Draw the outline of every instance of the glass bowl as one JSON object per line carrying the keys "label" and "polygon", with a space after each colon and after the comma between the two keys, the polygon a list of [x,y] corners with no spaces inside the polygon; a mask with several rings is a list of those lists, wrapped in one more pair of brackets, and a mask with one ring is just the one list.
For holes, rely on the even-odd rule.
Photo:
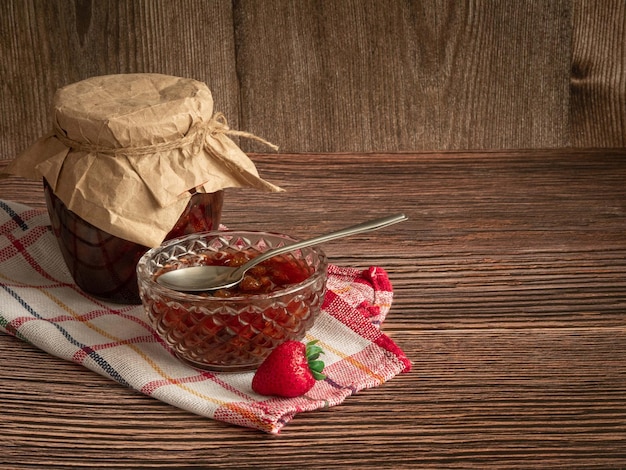
{"label": "glass bowl", "polygon": [[326,288],[327,264],[326,255],[317,247],[311,247],[276,256],[251,269],[241,283],[234,288],[198,294],[178,292],[162,286],[155,281],[158,275],[169,270],[205,264],[214,264],[235,266],[265,251],[297,241],[287,235],[253,231],[214,231],[175,238],[149,251],[138,261],[137,274],[140,297],[149,320],[156,332],[173,350],[180,359],[198,368],[219,371],[243,371],[256,369],[276,346],[287,340],[301,340],[319,315]]}

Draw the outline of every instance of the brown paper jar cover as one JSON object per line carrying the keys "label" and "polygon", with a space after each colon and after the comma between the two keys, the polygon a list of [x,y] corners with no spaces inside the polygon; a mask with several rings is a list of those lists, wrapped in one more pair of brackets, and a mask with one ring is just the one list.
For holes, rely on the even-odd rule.
{"label": "brown paper jar cover", "polygon": [[234,135],[262,140],[248,133],[231,130],[222,114],[214,112],[211,92],[204,83],[191,79],[158,74],[121,74],[94,77],[60,88],[54,96],[52,118],[54,131],[42,137],[8,166],[6,173],[36,179],[45,178],[54,193],[67,208],[91,224],[112,235],[150,247],[158,246],[176,223],[191,197],[191,192],[212,193],[229,187],[249,187],[276,192],[282,189],[260,178],[253,161],[227,136]]}
{"label": "brown paper jar cover", "polygon": [[54,101],[53,131],[40,139],[9,166],[7,173],[42,180],[53,230],[71,275],[80,288],[97,297],[121,303],[140,303],[135,270],[138,259],[147,249],[173,237],[193,232],[218,229],[223,201],[223,188],[247,186],[272,191],[282,190],[261,179],[251,161],[226,135],[233,134],[260,139],[247,133],[230,130],[222,114],[214,114],[211,94],[207,86],[194,80],[155,74],[132,74],[97,77],[70,85],[57,91]]}

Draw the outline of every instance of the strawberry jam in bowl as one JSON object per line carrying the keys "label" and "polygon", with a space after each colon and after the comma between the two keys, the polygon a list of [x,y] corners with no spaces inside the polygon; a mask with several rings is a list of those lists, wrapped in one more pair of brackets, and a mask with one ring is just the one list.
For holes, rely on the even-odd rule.
{"label": "strawberry jam in bowl", "polygon": [[140,296],[147,316],[155,331],[182,361],[198,368],[216,371],[246,371],[256,369],[276,346],[288,340],[301,340],[312,326],[320,312],[326,288],[327,264],[326,255],[317,247],[309,247],[277,255],[250,269],[239,284],[229,288],[196,293],[178,292],[161,285],[155,280],[163,273],[192,266],[213,265],[236,267],[264,252],[297,241],[287,235],[255,231],[215,231],[190,235],[173,239],[145,253],[137,265],[137,276]]}

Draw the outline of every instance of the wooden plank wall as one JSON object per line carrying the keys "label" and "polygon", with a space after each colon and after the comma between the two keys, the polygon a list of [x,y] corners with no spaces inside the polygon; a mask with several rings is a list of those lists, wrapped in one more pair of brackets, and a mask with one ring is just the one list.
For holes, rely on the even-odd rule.
{"label": "wooden plank wall", "polygon": [[[214,93],[217,110],[225,112],[233,128],[253,132],[279,145],[282,152],[392,152],[442,150],[577,147],[622,147],[626,145],[626,0],[410,0],[136,0],[5,0],[0,3],[0,159],[11,159],[49,128],[48,112],[54,91],[61,86],[95,75],[132,72],[156,72],[191,77],[206,82]],[[246,151],[265,151],[258,144],[240,142]]]}

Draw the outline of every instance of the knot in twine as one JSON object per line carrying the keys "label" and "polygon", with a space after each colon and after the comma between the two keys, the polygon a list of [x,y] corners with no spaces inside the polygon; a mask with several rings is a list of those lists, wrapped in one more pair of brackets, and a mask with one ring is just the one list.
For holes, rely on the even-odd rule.
{"label": "knot in twine", "polygon": [[202,148],[208,145],[206,139],[208,135],[212,136],[220,134],[242,137],[257,141],[277,151],[279,147],[251,133],[231,129],[224,114],[219,112],[213,115],[209,121],[195,123],[185,135],[180,138],[165,142],[143,146],[112,147],[75,140],[68,137],[55,118],[53,125],[54,136],[67,147],[75,150],[112,156],[144,156],[167,151],[182,149],[191,146],[193,155],[198,154]]}

